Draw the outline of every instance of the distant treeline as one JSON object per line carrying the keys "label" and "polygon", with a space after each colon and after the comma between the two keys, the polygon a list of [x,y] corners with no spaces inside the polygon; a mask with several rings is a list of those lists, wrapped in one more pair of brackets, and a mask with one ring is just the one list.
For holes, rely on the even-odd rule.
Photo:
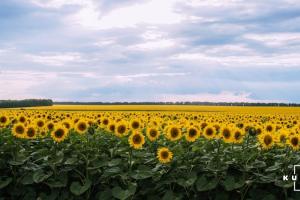
{"label": "distant treeline", "polygon": [[300,107],[300,104],[292,103],[257,103],[237,102],[232,103],[226,102],[54,102],[54,104],[61,105],[195,105],[214,106],[268,106],[287,107]]}
{"label": "distant treeline", "polygon": [[0,100],[0,108],[10,108],[27,107],[46,106],[51,106],[53,105],[53,101],[50,99],[27,99],[23,100]]}

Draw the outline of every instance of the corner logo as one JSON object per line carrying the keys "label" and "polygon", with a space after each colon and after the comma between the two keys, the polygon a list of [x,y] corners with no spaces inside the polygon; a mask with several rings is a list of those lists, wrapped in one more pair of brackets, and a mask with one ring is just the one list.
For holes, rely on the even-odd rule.
{"label": "corner logo", "polygon": [[297,168],[300,169],[300,165],[294,165],[293,169],[294,169],[293,175],[289,176],[290,175],[283,175],[283,181],[287,181],[292,180],[294,183],[294,191],[300,192],[300,188],[297,189],[296,186],[297,181],[298,177],[297,172],[296,174]]}

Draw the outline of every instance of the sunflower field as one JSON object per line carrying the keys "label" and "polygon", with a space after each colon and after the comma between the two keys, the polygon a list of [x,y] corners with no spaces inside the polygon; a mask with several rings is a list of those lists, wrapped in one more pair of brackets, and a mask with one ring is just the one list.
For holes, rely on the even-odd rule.
{"label": "sunflower field", "polygon": [[150,110],[128,110],[120,111],[73,109],[64,110],[47,108],[36,109],[0,109],[0,199],[100,199],[152,199],[172,200],[177,199],[239,199],[243,200],[300,199],[300,194],[293,191],[294,180],[283,181],[283,175],[293,175],[293,165],[300,164],[300,110],[296,108],[274,108],[272,113],[270,108],[227,108],[209,107],[195,111],[190,106],[188,111],[174,109],[158,111]]}

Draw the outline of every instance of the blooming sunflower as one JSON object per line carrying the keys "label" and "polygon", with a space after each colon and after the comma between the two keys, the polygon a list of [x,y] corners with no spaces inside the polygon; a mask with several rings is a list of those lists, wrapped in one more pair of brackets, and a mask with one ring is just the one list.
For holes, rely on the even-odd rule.
{"label": "blooming sunflower", "polygon": [[288,138],[287,143],[290,147],[292,147],[293,150],[299,150],[300,146],[300,136],[297,134],[293,134],[295,135],[292,135]]}
{"label": "blooming sunflower", "polygon": [[277,145],[281,147],[285,147],[284,146],[286,143],[288,138],[288,134],[287,130],[281,129],[283,130],[278,131],[276,134],[276,139],[275,137],[276,143]]}
{"label": "blooming sunflower", "polygon": [[57,142],[61,142],[66,139],[66,138],[68,134],[68,130],[63,126],[61,125],[59,126],[54,130],[51,132],[51,136],[53,140]]}
{"label": "blooming sunflower", "polygon": [[79,120],[75,125],[75,129],[77,133],[82,134],[86,133],[86,132],[88,129],[88,123],[84,120]]}
{"label": "blooming sunflower", "polygon": [[168,163],[172,160],[173,156],[173,154],[168,148],[164,147],[160,148],[157,151],[157,157],[160,163],[164,163],[162,164]]}
{"label": "blooming sunflower", "polygon": [[155,141],[160,135],[160,133],[157,128],[151,127],[153,128],[148,128],[146,132],[146,134],[149,140],[151,141]]}
{"label": "blooming sunflower", "polygon": [[48,131],[52,131],[55,127],[54,123],[51,121],[46,124],[46,129],[47,127]]}
{"label": "blooming sunflower", "polygon": [[223,126],[220,131],[220,137],[225,141],[223,142],[229,143],[233,142],[233,133],[231,127],[225,126]]}
{"label": "blooming sunflower", "polygon": [[266,132],[261,133],[258,137],[259,142],[263,149],[269,149],[273,147],[275,140],[275,139],[272,133],[268,132],[264,131]]}
{"label": "blooming sunflower", "polygon": [[26,121],[26,117],[22,115],[20,117],[19,115],[18,121],[22,123],[25,123]]}
{"label": "blooming sunflower", "polygon": [[140,120],[138,119],[132,119],[129,124],[131,130],[137,130],[141,128],[142,126],[142,124]]}
{"label": "blooming sunflower", "polygon": [[31,125],[27,127],[25,133],[25,138],[29,139],[33,139],[37,137],[37,132],[35,128],[33,128],[35,127]]}
{"label": "blooming sunflower", "polygon": [[206,126],[203,132],[204,137],[207,139],[213,139],[216,135],[216,131],[214,127],[209,125],[207,126]]}
{"label": "blooming sunflower", "polygon": [[113,133],[115,132],[116,128],[116,124],[111,122],[108,126],[108,130]]}
{"label": "blooming sunflower", "polygon": [[266,124],[264,128],[266,130],[264,131],[270,132],[274,132],[276,128],[273,124],[269,123],[267,124]]}
{"label": "blooming sunflower", "polygon": [[62,124],[65,128],[69,130],[72,129],[73,125],[71,120],[66,120],[62,122]]}
{"label": "blooming sunflower", "polygon": [[142,133],[136,132],[134,132],[129,136],[128,141],[131,147],[135,148],[133,149],[138,149],[142,148],[142,147],[145,142],[144,135],[140,134]]}
{"label": "blooming sunflower", "polygon": [[179,127],[175,125],[170,125],[172,126],[167,127],[167,132],[166,136],[169,140],[174,141],[178,140],[182,137],[182,133],[180,128]]}
{"label": "blooming sunflower", "polygon": [[233,130],[233,143],[242,143],[244,138],[244,134],[243,134],[241,129],[237,128]]}
{"label": "blooming sunflower", "polygon": [[0,127],[4,127],[8,125],[9,121],[8,117],[3,115],[4,116],[0,116]]}
{"label": "blooming sunflower", "polygon": [[192,126],[187,129],[187,133],[185,135],[185,139],[189,142],[193,142],[200,137],[200,132],[196,127]]}
{"label": "blooming sunflower", "polygon": [[121,121],[116,124],[115,135],[119,137],[122,137],[128,134],[127,129],[127,124],[125,122]]}
{"label": "blooming sunflower", "polygon": [[18,123],[14,125],[12,129],[12,133],[15,137],[20,138],[24,138],[25,136],[26,129],[23,123]]}
{"label": "blooming sunflower", "polygon": [[45,126],[45,122],[41,119],[39,119],[35,121],[35,124],[38,129],[39,127],[39,129],[44,127]]}

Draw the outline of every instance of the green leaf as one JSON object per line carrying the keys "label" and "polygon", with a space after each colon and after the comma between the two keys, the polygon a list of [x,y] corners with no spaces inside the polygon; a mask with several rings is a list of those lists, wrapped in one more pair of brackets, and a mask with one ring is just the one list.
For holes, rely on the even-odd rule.
{"label": "green leaf", "polygon": [[216,177],[207,178],[206,176],[203,176],[199,178],[196,183],[197,190],[201,192],[204,191],[208,191],[213,189],[217,187],[219,181],[218,180]]}
{"label": "green leaf", "polygon": [[29,185],[34,183],[33,178],[33,177],[32,173],[30,173],[26,174],[21,180],[21,183],[24,185]]}
{"label": "green leaf", "polygon": [[56,177],[52,177],[48,179],[46,183],[49,187],[54,188],[60,188],[65,187],[67,186],[68,178],[66,174],[62,174],[64,175],[60,175],[55,178]]}
{"label": "green leaf", "polygon": [[114,159],[108,162],[107,165],[108,166],[110,167],[117,166],[120,164],[121,164],[122,160],[118,158],[119,159]]}
{"label": "green leaf", "polygon": [[79,196],[86,192],[91,186],[91,184],[92,184],[90,180],[86,180],[84,184],[85,185],[82,185],[78,182],[72,182],[71,186],[70,187],[70,191],[75,195]]}
{"label": "green leaf", "polygon": [[9,185],[12,181],[13,179],[10,177],[1,177],[0,180],[0,189],[2,189]]}
{"label": "green leaf", "polygon": [[112,189],[112,193],[113,197],[118,198],[116,199],[124,200],[131,196],[135,194],[136,188],[137,187],[136,184],[130,184],[127,190],[123,190],[121,187],[117,186]]}
{"label": "green leaf", "polygon": [[222,185],[223,185],[226,191],[230,191],[243,187],[245,183],[245,180],[239,176],[235,176],[227,175],[224,181],[222,181]]}
{"label": "green leaf", "polygon": [[51,176],[52,176],[53,172],[51,171],[46,172],[46,174],[43,170],[39,170],[35,172],[34,171],[33,177],[33,181],[36,183],[40,183],[47,179]]}
{"label": "green leaf", "polygon": [[64,164],[68,165],[72,165],[78,162],[78,159],[76,158],[68,158],[65,162]]}
{"label": "green leaf", "polygon": [[272,172],[277,171],[282,167],[280,165],[276,164],[272,166],[267,168],[265,171],[268,172]]}
{"label": "green leaf", "polygon": [[119,174],[121,171],[122,170],[118,167],[111,167],[113,168],[109,168],[105,170],[103,176],[106,177],[107,177]]}
{"label": "green leaf", "polygon": [[150,168],[146,166],[140,166],[138,169],[130,173],[130,176],[135,179],[139,180],[141,179],[145,179],[151,177],[153,174]]}
{"label": "green leaf", "polygon": [[112,193],[110,189],[107,189],[107,190],[99,192],[98,199],[101,200],[108,200],[112,199]]}
{"label": "green leaf", "polygon": [[177,179],[177,183],[183,187],[189,187],[193,185],[197,179],[197,174],[194,172],[192,172],[188,174],[183,178],[181,178]]}

